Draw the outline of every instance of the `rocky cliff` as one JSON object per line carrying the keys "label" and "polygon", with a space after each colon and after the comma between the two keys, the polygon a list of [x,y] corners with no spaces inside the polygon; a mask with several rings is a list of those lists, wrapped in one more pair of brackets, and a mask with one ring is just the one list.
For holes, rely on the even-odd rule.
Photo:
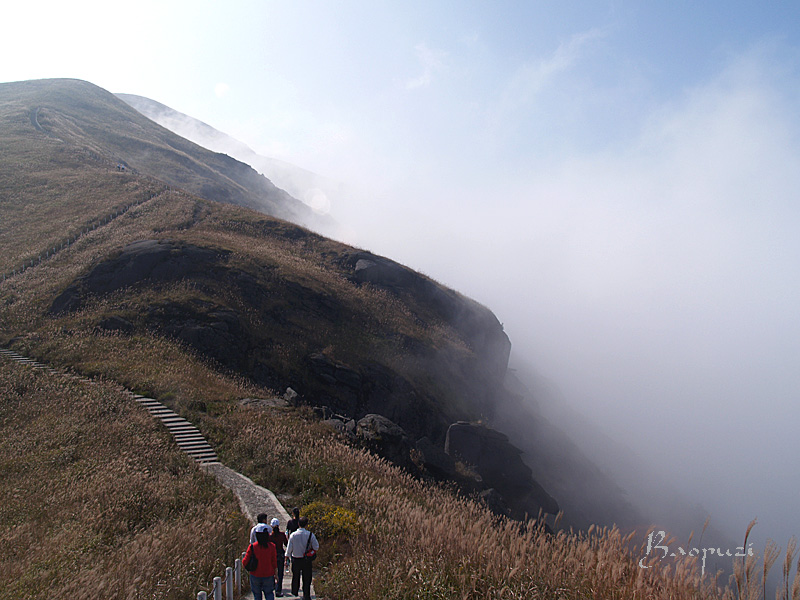
{"label": "rocky cliff", "polygon": [[[110,310],[97,320],[97,328],[127,334],[154,329],[185,344],[224,367],[278,390],[292,389],[298,394],[293,401],[320,407],[344,424],[354,423],[351,437],[408,469],[434,478],[458,480],[466,492],[494,491],[499,512],[516,516],[557,511],[557,505],[536,482],[507,437],[483,427],[472,428],[464,422],[491,416],[502,389],[511,344],[495,316],[485,307],[387,258],[339,245],[332,246],[319,236],[285,223],[271,223],[271,233],[293,243],[322,244],[329,248],[326,267],[350,293],[365,293],[401,308],[402,317],[386,313],[387,323],[375,325],[360,306],[331,288],[306,281],[262,261],[237,259],[230,249],[193,244],[177,239],[147,239],[130,243],[98,263],[63,289],[53,300],[49,311],[55,316],[67,314],[119,293],[126,298],[158,292],[158,299],[143,310]],[[437,470],[430,461],[434,447],[473,474],[465,477],[455,467]],[[274,349],[290,343],[296,360],[279,360]],[[170,291],[185,282],[191,282],[192,293]],[[413,453],[421,439],[428,452]],[[262,232],[269,223],[261,220]]]}

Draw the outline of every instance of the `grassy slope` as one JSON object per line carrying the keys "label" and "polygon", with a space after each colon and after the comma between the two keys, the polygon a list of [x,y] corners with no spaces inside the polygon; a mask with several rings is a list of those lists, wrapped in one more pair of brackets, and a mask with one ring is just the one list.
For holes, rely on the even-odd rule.
{"label": "grassy slope", "polygon": [[[168,433],[116,386],[105,383],[91,386],[0,360],[0,471],[3,475],[0,490],[0,598],[117,598],[134,589],[151,598],[190,598],[233,560],[237,548],[243,544],[242,533],[246,523],[233,496],[205,475],[172,443]],[[185,556],[184,567],[175,570],[176,556]]]}
{"label": "grassy slope", "polygon": [[[86,82],[75,80],[41,80],[0,85],[0,160],[12,170],[2,172],[2,193],[14,199],[16,205],[26,197],[35,197],[42,201],[59,197],[70,171],[78,164],[93,169],[92,185],[86,186],[82,195],[74,197],[70,205],[84,208],[83,216],[92,215],[97,206],[93,200],[114,193],[107,182],[115,180],[116,165],[121,162],[166,184],[183,188],[201,196],[248,207],[301,222],[310,223],[315,219],[310,209],[275,186],[252,169],[222,154],[211,152],[175,135],[151,121],[108,92]],[[32,135],[34,115],[42,130]],[[44,203],[40,215],[48,215],[48,205]]]}

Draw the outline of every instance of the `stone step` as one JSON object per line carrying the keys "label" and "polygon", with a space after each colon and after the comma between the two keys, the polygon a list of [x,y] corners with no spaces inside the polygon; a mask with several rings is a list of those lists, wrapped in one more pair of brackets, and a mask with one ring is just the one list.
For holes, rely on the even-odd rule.
{"label": "stone step", "polygon": [[164,405],[155,400],[146,398],[136,399],[136,402],[148,409],[161,408],[166,408]]}
{"label": "stone step", "polygon": [[218,456],[213,452],[197,453],[187,452],[186,454],[191,458],[197,462],[214,461],[219,461]]}
{"label": "stone step", "polygon": [[205,457],[203,458],[196,458],[194,459],[197,463],[205,465],[212,464],[219,464],[219,460],[218,457]]}
{"label": "stone step", "polygon": [[216,456],[216,452],[210,448],[195,448],[183,450],[188,454],[194,457],[199,456],[213,455]]}
{"label": "stone step", "polygon": [[171,410],[165,407],[145,407],[151,414],[160,418],[182,418],[178,414]]}
{"label": "stone step", "polygon": [[146,408],[152,415],[162,419],[177,418],[183,418],[175,412],[168,409],[156,408]]}
{"label": "stone step", "polygon": [[196,433],[192,433],[173,435],[176,442],[191,442],[202,441],[206,442],[205,438],[198,432]]}
{"label": "stone step", "polygon": [[200,435],[200,431],[191,424],[187,425],[168,427],[168,428],[173,435],[196,434]]}
{"label": "stone step", "polygon": [[170,426],[187,425],[191,425],[191,423],[182,417],[176,416],[165,416],[163,417],[156,415],[165,425]]}
{"label": "stone step", "polygon": [[194,450],[204,450],[213,451],[213,448],[206,442],[202,442],[198,441],[196,442],[182,442],[177,444],[179,448],[185,451]]}
{"label": "stone step", "polygon": [[207,444],[206,440],[200,436],[197,437],[181,439],[175,439],[176,444],[180,446],[178,447],[188,444]]}
{"label": "stone step", "polygon": [[205,446],[211,449],[211,445],[204,439],[185,439],[181,440],[175,440],[178,445],[182,448],[189,447],[198,447]]}

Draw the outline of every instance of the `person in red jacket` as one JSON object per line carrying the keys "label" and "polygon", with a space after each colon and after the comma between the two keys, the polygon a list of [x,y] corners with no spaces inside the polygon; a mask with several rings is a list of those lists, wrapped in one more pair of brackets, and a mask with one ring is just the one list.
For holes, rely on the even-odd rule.
{"label": "person in red jacket", "polygon": [[253,556],[257,559],[257,566],[255,570],[250,572],[250,585],[254,600],[261,600],[263,592],[263,600],[274,600],[275,577],[277,568],[277,554],[274,544],[270,542],[271,528],[266,524],[258,524],[255,529],[256,543],[248,545],[243,562],[246,567]]}

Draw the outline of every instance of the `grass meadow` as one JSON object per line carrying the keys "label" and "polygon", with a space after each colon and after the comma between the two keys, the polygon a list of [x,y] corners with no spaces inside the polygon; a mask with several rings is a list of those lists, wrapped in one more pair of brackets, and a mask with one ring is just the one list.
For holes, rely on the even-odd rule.
{"label": "grass meadow", "polygon": [[145,598],[172,600],[192,598],[231,562],[246,536],[247,525],[234,496],[205,474],[175,446],[168,433],[114,384],[101,382],[92,385],[39,371],[0,358],[0,544],[0,596],[3,600],[69,598],[74,600]]}

